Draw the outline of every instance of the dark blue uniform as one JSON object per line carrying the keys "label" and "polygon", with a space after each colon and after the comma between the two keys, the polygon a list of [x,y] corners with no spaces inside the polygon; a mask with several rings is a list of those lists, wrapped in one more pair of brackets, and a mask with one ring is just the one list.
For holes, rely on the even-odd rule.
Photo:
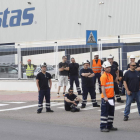
{"label": "dark blue uniform", "polygon": [[[77,105],[73,105],[75,104],[71,103],[64,101],[65,107],[66,112],[67,111],[71,111],[69,110],[77,108],[78,102],[79,104],[79,101],[75,101],[75,102]],[[70,101],[74,101],[75,100],[77,96],[75,94],[69,95],[69,93],[64,95],[66,96],[64,97],[67,97]]]}
{"label": "dark blue uniform", "polygon": [[74,88],[73,87],[73,83],[75,82],[78,94],[81,94],[81,90],[79,86],[79,77],[78,79],[79,72],[78,74],[79,68],[79,64],[77,63],[71,63],[69,64],[69,68],[70,82],[70,87]]}
{"label": "dark blue uniform", "polygon": [[92,69],[89,68],[87,69],[82,68],[80,71],[80,72],[82,83],[83,97],[82,106],[85,107],[86,106],[88,93],[89,92],[91,97],[91,101],[93,105],[93,107],[97,105],[96,98],[96,94],[95,90],[93,77],[89,78],[90,77],[85,77],[81,75],[83,73],[93,73]]}
{"label": "dark blue uniform", "polygon": [[116,77],[117,77],[116,73],[118,69],[116,65],[113,64],[111,67],[111,72],[109,73],[113,76],[114,84],[114,89],[117,100],[117,101],[121,101],[121,98],[119,94],[119,88],[117,82],[115,82]]}
{"label": "dark blue uniform", "polygon": [[50,74],[46,72],[46,74],[43,74],[41,71],[39,74],[38,72],[36,79],[40,80],[39,81],[39,85],[40,89],[38,99],[38,105],[39,109],[37,110],[42,111],[43,107],[43,100],[45,96],[46,102],[46,110],[50,110],[50,93],[49,80],[51,79],[51,75]]}

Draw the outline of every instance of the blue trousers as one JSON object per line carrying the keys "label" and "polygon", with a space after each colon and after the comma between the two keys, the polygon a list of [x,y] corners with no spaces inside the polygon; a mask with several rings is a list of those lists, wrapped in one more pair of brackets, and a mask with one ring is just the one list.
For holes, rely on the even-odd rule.
{"label": "blue trousers", "polygon": [[83,93],[82,97],[83,95],[82,106],[86,106],[88,93],[90,93],[91,99],[91,103],[92,101],[93,106],[96,105],[97,105],[96,99],[96,95],[95,88],[93,87],[82,87]]}
{"label": "blue trousers", "polygon": [[127,116],[127,118],[130,113],[131,101],[132,103],[133,99],[136,99],[138,110],[140,116],[140,91],[138,92],[132,92],[132,95],[128,95],[126,92],[126,106],[124,112],[124,116]]}
{"label": "blue trousers", "polygon": [[95,73],[95,76],[93,77],[94,81],[94,88],[96,85],[95,86],[96,82],[96,79],[98,79],[99,87],[100,94],[101,92],[102,94],[101,89],[101,85],[100,81],[101,73]]}
{"label": "blue trousers", "polygon": [[[100,129],[107,128],[109,129],[110,128],[113,126],[114,114],[115,110],[115,106],[111,106],[108,102],[104,102],[106,101],[102,98],[101,103],[101,119],[100,117],[101,122],[100,125]],[[115,101],[114,98],[110,98],[108,99],[113,99],[115,103]]]}
{"label": "blue trousers", "polygon": [[38,110],[41,110],[42,112],[43,106],[43,101],[45,96],[46,104],[46,110],[50,110],[50,88],[46,90],[41,90],[39,91],[38,102]]}
{"label": "blue trousers", "polygon": [[74,82],[75,82],[77,90],[77,91],[80,95],[81,91],[81,90],[79,86],[79,80],[78,76],[70,76],[70,87],[74,88],[73,87]]}

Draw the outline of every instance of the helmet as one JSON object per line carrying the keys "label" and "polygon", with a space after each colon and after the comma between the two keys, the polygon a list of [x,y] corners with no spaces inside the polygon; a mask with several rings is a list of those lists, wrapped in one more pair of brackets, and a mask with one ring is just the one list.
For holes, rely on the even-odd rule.
{"label": "helmet", "polygon": [[47,66],[47,65],[44,61],[40,66],[40,67]]}
{"label": "helmet", "polygon": [[84,64],[88,64],[91,63],[87,60],[86,60],[82,63]]}
{"label": "helmet", "polygon": [[130,58],[134,58],[135,60],[135,56],[133,55],[131,55]]}
{"label": "helmet", "polygon": [[123,77],[125,74],[128,70],[124,70],[123,73]]}
{"label": "helmet", "polygon": [[94,53],[94,56],[99,55],[98,53]]}
{"label": "helmet", "polygon": [[27,62],[30,62],[31,60],[32,59],[28,59]]}
{"label": "helmet", "polygon": [[102,67],[107,68],[107,67],[111,67],[111,66],[110,62],[106,61],[105,61],[102,66]]}
{"label": "helmet", "polygon": [[113,59],[115,57],[110,54],[107,58],[107,59],[112,58]]}

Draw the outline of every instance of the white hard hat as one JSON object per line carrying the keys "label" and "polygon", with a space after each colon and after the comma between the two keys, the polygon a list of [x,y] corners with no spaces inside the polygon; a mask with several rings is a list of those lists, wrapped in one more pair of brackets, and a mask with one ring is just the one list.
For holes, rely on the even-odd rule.
{"label": "white hard hat", "polygon": [[107,68],[107,67],[111,67],[111,65],[109,61],[105,61],[102,66],[102,67]]}
{"label": "white hard hat", "polygon": [[97,52],[93,54],[95,55],[93,56],[99,55]]}
{"label": "white hard hat", "polygon": [[130,58],[134,58],[135,60],[135,56],[133,55],[131,55]]}
{"label": "white hard hat", "polygon": [[115,57],[110,54],[107,58],[107,59],[112,58],[113,59]]}
{"label": "white hard hat", "polygon": [[41,63],[40,67],[46,66],[48,65],[44,62],[42,63]]}
{"label": "white hard hat", "polygon": [[91,63],[87,60],[86,60],[82,63],[84,64],[88,64]]}
{"label": "white hard hat", "polygon": [[123,77],[125,74],[128,70],[124,70],[123,73]]}

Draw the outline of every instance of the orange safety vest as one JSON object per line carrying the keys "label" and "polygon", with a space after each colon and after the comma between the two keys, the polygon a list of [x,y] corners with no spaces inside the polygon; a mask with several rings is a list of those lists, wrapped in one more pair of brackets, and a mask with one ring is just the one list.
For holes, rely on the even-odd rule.
{"label": "orange safety vest", "polygon": [[[113,76],[109,73],[104,72],[101,77],[100,79],[101,83],[101,86],[105,86],[105,90],[107,98],[111,98],[114,97],[114,85]],[[101,98],[104,98],[103,92],[101,95]]]}
{"label": "orange safety vest", "polygon": [[92,64],[92,69],[94,73],[101,73],[102,65],[101,64],[101,60],[99,58],[97,64],[94,58]]}

